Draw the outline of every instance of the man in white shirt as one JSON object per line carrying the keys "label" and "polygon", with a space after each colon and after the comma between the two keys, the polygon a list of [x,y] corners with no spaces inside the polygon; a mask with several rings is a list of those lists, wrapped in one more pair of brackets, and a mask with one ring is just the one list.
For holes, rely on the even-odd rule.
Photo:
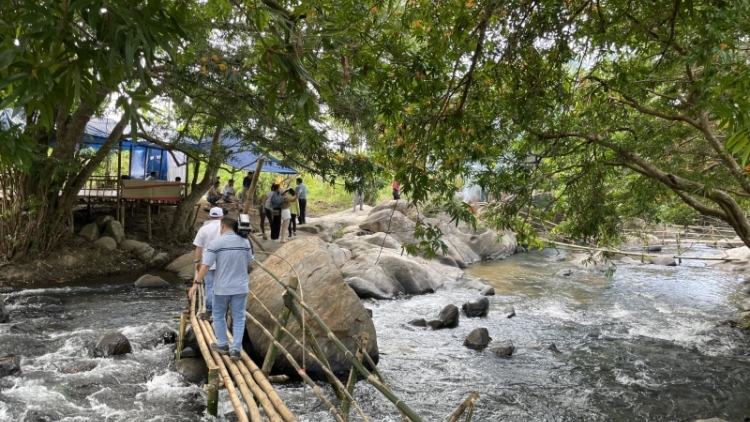
{"label": "man in white shirt", "polygon": [[227,202],[234,202],[236,193],[234,186],[233,188],[234,180],[229,180],[222,190],[222,196],[224,201]]}
{"label": "man in white shirt", "polygon": [[149,176],[144,179],[147,181],[152,181],[156,179],[157,173],[155,171],[151,171]]}
{"label": "man in white shirt", "polygon": [[[209,212],[210,220],[206,221],[195,236],[194,245],[196,246],[195,255],[195,264],[196,272],[200,270],[204,250],[210,242],[220,237],[221,233],[221,219],[224,214],[222,209],[218,207],[212,207]],[[206,290],[206,312],[199,315],[200,318],[208,320],[212,314],[213,304],[213,289],[215,270],[215,265],[212,265],[204,278]]]}

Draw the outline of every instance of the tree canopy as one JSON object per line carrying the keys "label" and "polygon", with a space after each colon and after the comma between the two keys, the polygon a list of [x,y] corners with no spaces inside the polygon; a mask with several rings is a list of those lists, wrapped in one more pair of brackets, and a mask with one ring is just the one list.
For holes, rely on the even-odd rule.
{"label": "tree canopy", "polygon": [[[1,210],[0,235],[14,240],[0,252],[6,259],[20,251],[49,249],[58,235],[53,223],[34,223],[47,237],[28,240],[16,223],[30,210],[59,224],[84,181],[124,133],[149,136],[144,119],[166,113],[158,105],[168,103],[180,135],[207,136],[231,129],[251,142],[329,180],[360,177],[396,178],[413,204],[436,203],[457,218],[473,221],[472,208],[455,200],[456,180],[472,178],[499,199],[485,215],[496,227],[514,229],[522,236],[531,233],[525,216],[563,216],[557,230],[568,237],[603,242],[615,240],[624,219],[652,214],[659,204],[681,201],[700,213],[725,220],[750,245],[750,227],[743,211],[750,187],[745,165],[750,155],[747,51],[750,1],[687,0],[640,2],[629,0],[466,0],[346,1],[206,0],[90,0],[46,1],[12,0],[0,10],[0,106],[24,112],[25,128],[3,132],[0,165],[16,197]],[[87,121],[113,103],[122,117],[112,135],[99,152],[83,161],[74,148]],[[554,198],[546,207],[533,206],[532,196],[542,191]],[[431,248],[436,231],[421,226]]]}

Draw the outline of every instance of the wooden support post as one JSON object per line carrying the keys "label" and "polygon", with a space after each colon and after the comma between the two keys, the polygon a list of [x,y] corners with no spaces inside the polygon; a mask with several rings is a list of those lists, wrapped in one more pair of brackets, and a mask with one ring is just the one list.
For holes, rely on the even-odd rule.
{"label": "wooden support post", "polygon": [[[290,309],[291,313],[297,321],[300,327],[305,327],[304,335],[313,352],[324,366],[330,368],[331,366],[328,361],[325,353],[310,329],[308,324],[303,325],[302,320],[303,316],[301,312],[294,303],[294,299],[287,294],[283,296],[286,308]],[[326,373],[326,376],[336,396],[341,400],[344,398],[344,395],[333,378],[333,375]]]}
{"label": "wooden support post", "polygon": [[125,225],[125,220],[126,206],[124,202],[120,204],[120,223],[124,231]]}
{"label": "wooden support post", "polygon": [[180,316],[179,330],[178,335],[178,339],[176,349],[175,362],[180,361],[180,354],[183,348],[185,335],[186,331],[187,321],[187,315],[183,312]]}
{"label": "wooden support post", "polygon": [[[676,232],[677,249],[677,253],[678,257],[681,256],[680,234],[679,232],[677,234]],[[680,264],[682,263],[682,259],[680,258],[678,258],[678,264]]]}
{"label": "wooden support post", "polygon": [[248,213],[252,204],[252,199],[253,199],[260,173],[261,173],[265,157],[261,156],[258,160],[255,173],[254,172],[250,187],[246,194],[245,203],[243,209],[244,213]]}
{"label": "wooden support post", "polygon": [[[275,361],[278,350],[274,342],[270,342],[261,370],[267,376],[269,375]],[[280,324],[274,328],[273,336],[276,341],[281,342],[284,335],[283,327],[287,325],[290,314],[290,309],[285,306],[282,310],[278,319]],[[296,277],[291,277],[289,283],[290,287],[297,289],[299,281]],[[288,296],[285,292],[284,297]]]}
{"label": "wooden support post", "polygon": [[219,375],[219,371],[218,367],[214,367],[209,369],[208,379],[208,383],[206,384],[207,398],[207,413],[212,416],[216,417],[218,413],[218,384],[220,381]]}
{"label": "wooden support post", "polygon": [[152,224],[151,222],[152,214],[151,210],[152,206],[150,201],[146,203],[147,209],[147,238],[150,242],[152,239]]}
{"label": "wooden support post", "polygon": [[[351,403],[348,397],[353,396],[354,390],[358,375],[356,369],[352,365],[346,385],[346,389],[349,395],[344,397],[341,407],[341,413],[344,420],[348,421],[350,411]],[[363,350],[366,350],[369,337],[369,333],[365,332],[361,334],[361,342],[355,356],[356,359],[361,362],[363,358]]]}

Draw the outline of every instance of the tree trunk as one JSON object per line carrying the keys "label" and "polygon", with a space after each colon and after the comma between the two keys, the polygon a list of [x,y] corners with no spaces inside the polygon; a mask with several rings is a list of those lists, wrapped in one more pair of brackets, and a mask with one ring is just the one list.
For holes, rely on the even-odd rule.
{"label": "tree trunk", "polygon": [[[218,125],[214,133],[210,149],[206,171],[202,180],[194,186],[190,193],[177,205],[173,218],[170,230],[171,236],[178,237],[184,237],[188,235],[192,221],[190,217],[195,205],[206,192],[214,181],[220,165],[222,161],[223,155],[219,149],[220,143],[220,139],[223,127],[222,125]],[[197,170],[194,176],[197,177]]]}

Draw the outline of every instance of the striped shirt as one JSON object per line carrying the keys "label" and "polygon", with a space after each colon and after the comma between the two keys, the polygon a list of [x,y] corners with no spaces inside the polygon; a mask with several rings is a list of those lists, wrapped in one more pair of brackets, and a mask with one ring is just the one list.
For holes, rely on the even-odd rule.
{"label": "striped shirt", "polygon": [[232,295],[249,293],[248,266],[254,259],[249,241],[230,231],[223,234],[217,239],[210,242],[203,252],[202,264],[210,266],[216,265],[214,284],[214,295]]}

